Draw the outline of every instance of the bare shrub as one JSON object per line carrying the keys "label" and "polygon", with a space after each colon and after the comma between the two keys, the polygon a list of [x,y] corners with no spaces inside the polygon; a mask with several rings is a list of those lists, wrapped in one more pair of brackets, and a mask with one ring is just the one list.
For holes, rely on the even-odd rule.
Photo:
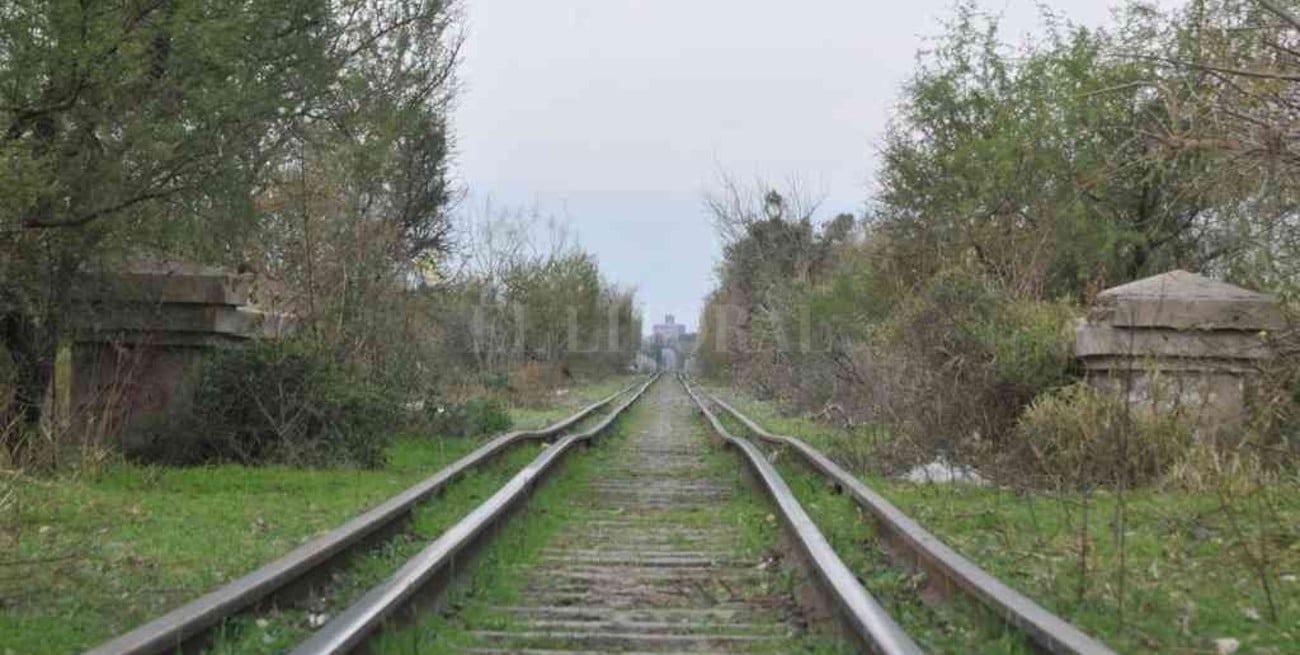
{"label": "bare shrub", "polygon": [[11,411],[15,389],[14,385],[16,376],[15,365],[8,351],[3,344],[0,344],[0,416],[7,416]]}
{"label": "bare shrub", "polygon": [[857,388],[886,384],[885,390],[872,392],[881,403],[873,420],[893,423],[900,436],[887,455],[902,467],[930,461],[939,456],[960,464],[983,464],[1000,452],[1020,412],[1038,393],[1070,382],[1073,364],[1069,329],[1072,317],[1068,306],[1012,299],[972,270],[952,269],[940,274],[921,292],[904,302],[869,335],[870,355],[858,357],[869,361],[875,374],[861,375]]}
{"label": "bare shrub", "polygon": [[192,415],[158,434],[156,439],[132,455],[174,464],[236,463],[250,465],[286,464],[296,466],[373,468],[383,465],[391,430],[397,425],[399,411],[393,396],[376,385],[359,380],[321,348],[293,341],[254,343],[242,348],[226,350],[211,357],[200,372]]}
{"label": "bare shrub", "polygon": [[1005,465],[1022,477],[1028,471],[1043,487],[1053,482],[1076,488],[1157,482],[1189,454],[1195,441],[1190,420],[1176,412],[1164,412],[1131,404],[1120,394],[1098,390],[1085,383],[1077,383],[1038,397],[1019,420],[1006,453]]}
{"label": "bare shrub", "polygon": [[1300,332],[1293,328],[1270,336],[1275,357],[1267,361],[1250,381],[1246,420],[1241,429],[1216,433],[1194,445],[1172,469],[1166,482],[1180,488],[1196,490],[1226,489],[1233,494],[1244,493],[1258,484],[1273,484],[1295,471],[1300,458]]}
{"label": "bare shrub", "polygon": [[566,365],[556,363],[529,362],[517,368],[510,377],[510,390],[515,401],[524,406],[537,407],[545,406],[548,400],[549,391],[564,388],[572,382],[572,376]]}

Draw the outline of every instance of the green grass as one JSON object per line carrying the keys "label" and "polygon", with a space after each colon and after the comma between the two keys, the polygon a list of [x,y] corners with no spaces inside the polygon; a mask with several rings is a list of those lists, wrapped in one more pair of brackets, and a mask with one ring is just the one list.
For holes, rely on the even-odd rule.
{"label": "green grass", "polygon": [[534,429],[546,426],[562,420],[579,409],[596,401],[601,400],[625,388],[637,380],[637,376],[624,375],[612,377],[597,383],[572,388],[564,396],[549,396],[541,406],[512,406],[513,429]]}
{"label": "green grass", "polygon": [[[864,476],[864,480],[952,547],[1010,585],[1123,653],[1216,653],[1215,639],[1236,639],[1241,645],[1240,653],[1281,654],[1300,652],[1300,484],[1294,480],[1242,497],[1225,498],[1214,492],[1194,493],[1152,489],[1129,492],[1125,498],[1122,597],[1117,522],[1119,500],[1114,493],[1072,494],[1030,494],[966,485],[930,485]],[[846,437],[842,431],[803,419],[781,417],[773,405],[740,398],[737,407],[773,432],[797,437],[827,452]],[[1272,621],[1258,570],[1250,561],[1266,554],[1266,573],[1279,614]],[[837,508],[820,512],[819,524],[840,530],[848,517],[842,500]],[[813,488],[799,492],[812,498],[824,493]],[[843,553],[851,540],[836,547]],[[1086,543],[1086,559],[1079,556]]]}
{"label": "green grass", "polygon": [[518,572],[536,564],[543,550],[562,526],[581,517],[582,507],[568,500],[580,495],[590,480],[609,464],[611,442],[625,438],[629,418],[623,418],[600,439],[601,445],[584,451],[580,448],[570,452],[530,498],[524,511],[510,518],[507,524],[476,557],[469,570],[454,583],[447,594],[446,610],[410,628],[383,632],[373,646],[373,652],[388,655],[411,653],[434,655],[452,652],[475,643],[471,629],[508,627],[507,619],[492,611],[490,607],[510,605],[518,602],[527,581]]}
{"label": "green grass", "polygon": [[[797,460],[795,453],[783,448],[775,449],[760,442],[760,446],[839,556],[896,621],[928,653],[980,653],[984,655],[1027,655],[1034,652],[1017,631],[1009,629],[982,607],[961,597],[938,603],[927,593],[925,576],[894,561],[879,540],[874,523],[848,495],[837,493],[820,475]],[[748,436],[743,426],[728,415],[719,416],[733,436]]]}
{"label": "green grass", "polygon": [[[544,450],[541,443],[529,443],[513,449],[504,456],[468,473],[450,485],[433,501],[418,508],[408,529],[369,552],[350,561],[343,571],[332,579],[332,593],[310,612],[323,618],[335,615],[357,600],[370,588],[390,576],[407,561],[494,493],[521,469]],[[248,653],[280,653],[288,650],[311,633],[309,612],[302,608],[285,611],[273,610],[238,618],[224,629],[210,652],[214,655],[238,655]]]}
{"label": "green grass", "polygon": [[[403,434],[391,447],[388,467],[375,471],[337,470],[325,471],[229,466],[177,469],[119,464],[94,477],[68,476],[50,479],[7,474],[0,489],[0,604],[0,654],[33,655],[77,652],[127,630],[201,594],[249,572],[432,474],[479,445],[484,439],[442,439]],[[628,383],[622,378],[575,390],[552,407],[516,411],[516,427],[543,426]]]}

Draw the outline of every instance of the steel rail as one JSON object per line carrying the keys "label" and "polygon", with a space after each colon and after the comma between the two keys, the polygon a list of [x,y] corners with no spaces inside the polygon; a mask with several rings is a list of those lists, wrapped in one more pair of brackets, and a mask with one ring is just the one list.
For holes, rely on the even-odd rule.
{"label": "steel rail", "polygon": [[990,609],[1007,623],[1022,631],[1037,647],[1055,655],[1115,655],[1115,651],[1002,582],[945,544],[883,497],[818,451],[797,438],[772,434],[724,401],[706,393],[705,395],[763,441],[789,447],[831,482],[848,492],[858,504],[872,514],[885,532],[896,537],[917,558],[927,571],[945,580],[950,588],[960,589]]}
{"label": "steel rail", "polygon": [[436,494],[460,476],[520,442],[551,438],[566,431],[635,388],[640,383],[633,383],[609,397],[589,405],[565,419],[542,429],[515,431],[496,437],[437,473],[321,536],[229,584],[191,601],[157,618],[88,651],[83,655],[160,655],[183,651],[186,645],[204,637],[223,621],[271,597],[336,559],[371,536],[409,516],[416,506]]}
{"label": "steel rail", "polygon": [[861,584],[851,570],[846,566],[802,507],[783,479],[758,448],[748,440],[731,435],[684,377],[679,379],[688,393],[707,419],[717,434],[740,451],[760,479],[765,489],[779,507],[782,517],[809,561],[856,635],[874,652],[883,655],[920,655],[923,651]]}
{"label": "steel rail", "polygon": [[655,375],[597,425],[584,432],[565,436],[549,447],[482,504],[406,563],[392,576],[374,588],[291,651],[289,655],[333,655],[351,652],[363,644],[387,619],[398,611],[433,578],[450,567],[460,553],[519,503],[526,501],[530,491],[550,468],[575,444],[591,440],[606,431],[626,409],[639,399],[659,377]]}

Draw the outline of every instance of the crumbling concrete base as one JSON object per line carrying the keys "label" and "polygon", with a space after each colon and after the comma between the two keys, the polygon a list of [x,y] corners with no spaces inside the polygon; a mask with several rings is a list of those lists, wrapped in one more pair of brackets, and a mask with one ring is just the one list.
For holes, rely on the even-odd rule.
{"label": "crumbling concrete base", "polygon": [[1265,333],[1283,326],[1277,299],[1183,271],[1175,271],[1111,289],[1100,294],[1087,319],[1076,327],[1076,353],[1088,372],[1088,380],[1094,387],[1126,396],[1127,401],[1141,410],[1165,414],[1175,413],[1191,421],[1202,439],[1242,429],[1255,378],[1261,363],[1271,356]]}
{"label": "crumbling concrete base", "polygon": [[119,443],[130,451],[165,436],[193,406],[197,372],[206,357],[216,348],[235,347],[253,338],[273,337],[289,329],[285,316],[265,314],[249,306],[250,277],[214,267],[170,263],[142,266],[123,272],[85,274],[78,288],[78,300],[83,304],[75,334],[72,352],[71,417],[73,427],[87,439]]}
{"label": "crumbling concrete base", "polygon": [[1244,426],[1245,409],[1249,404],[1254,375],[1244,371],[1201,369],[1171,370],[1149,361],[1142,369],[1128,371],[1113,369],[1091,370],[1087,379],[1094,388],[1125,397],[1129,404],[1138,412],[1165,415],[1175,415],[1190,422],[1199,434],[1207,436],[1225,432],[1232,433],[1239,432]]}

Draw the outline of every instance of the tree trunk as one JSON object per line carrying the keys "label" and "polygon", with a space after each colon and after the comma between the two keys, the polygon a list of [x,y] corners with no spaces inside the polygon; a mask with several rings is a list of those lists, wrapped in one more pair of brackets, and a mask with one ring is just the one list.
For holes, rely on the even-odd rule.
{"label": "tree trunk", "polygon": [[[38,426],[44,415],[44,401],[54,374],[57,340],[47,336],[43,330],[28,317],[11,312],[0,316],[0,340],[8,351],[13,362],[15,375],[12,411],[24,426]],[[11,441],[6,444],[12,462],[22,461],[24,455],[21,441]]]}

